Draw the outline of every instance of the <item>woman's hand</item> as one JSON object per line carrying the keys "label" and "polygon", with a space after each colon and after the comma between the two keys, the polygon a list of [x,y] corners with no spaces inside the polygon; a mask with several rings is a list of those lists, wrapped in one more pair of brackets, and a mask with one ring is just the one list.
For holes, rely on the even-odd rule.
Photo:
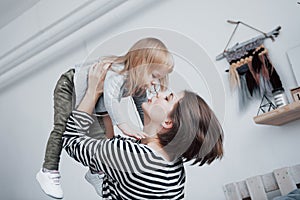
{"label": "woman's hand", "polygon": [[91,115],[93,111],[96,103],[98,99],[101,95],[103,93],[103,89],[104,81],[107,71],[111,65],[111,63],[105,63],[101,62],[94,65],[89,69],[88,80],[88,87],[85,95],[78,107],[77,110],[85,112]]}
{"label": "woman's hand", "polygon": [[126,123],[122,123],[117,125],[118,127],[125,135],[136,138],[136,139],[140,139],[148,137],[147,136],[147,134],[142,131],[137,130],[133,129]]}
{"label": "woman's hand", "polygon": [[107,71],[111,65],[111,63],[107,63],[99,62],[91,67],[89,70],[88,80],[88,84],[87,93],[90,93],[94,98],[96,100],[96,102],[103,92],[104,81]]}

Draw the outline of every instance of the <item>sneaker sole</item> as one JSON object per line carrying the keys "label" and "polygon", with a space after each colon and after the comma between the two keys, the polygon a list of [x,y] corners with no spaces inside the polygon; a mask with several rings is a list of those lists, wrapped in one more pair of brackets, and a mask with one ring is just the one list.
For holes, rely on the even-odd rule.
{"label": "sneaker sole", "polygon": [[87,174],[85,174],[85,178],[87,182],[88,181],[91,185],[93,185],[91,180]]}

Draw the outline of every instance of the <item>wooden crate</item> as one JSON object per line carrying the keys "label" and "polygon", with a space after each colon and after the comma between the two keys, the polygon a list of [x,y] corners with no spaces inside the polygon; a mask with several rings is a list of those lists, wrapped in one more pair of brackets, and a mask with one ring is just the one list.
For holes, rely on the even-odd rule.
{"label": "wooden crate", "polygon": [[285,195],[294,190],[300,187],[300,164],[291,167],[287,167],[275,170],[271,173],[256,176],[248,178],[245,180],[237,182],[227,184],[223,186],[223,189],[227,200],[268,200],[267,193],[278,190],[280,190],[281,195]]}

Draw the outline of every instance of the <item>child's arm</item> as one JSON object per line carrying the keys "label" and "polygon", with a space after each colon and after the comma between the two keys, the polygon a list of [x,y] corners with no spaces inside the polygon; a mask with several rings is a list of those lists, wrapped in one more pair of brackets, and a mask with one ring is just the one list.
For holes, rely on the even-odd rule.
{"label": "child's arm", "polygon": [[109,139],[113,138],[114,136],[114,132],[113,125],[111,119],[109,115],[107,115],[102,118],[103,120],[104,125],[105,129],[105,136]]}
{"label": "child's arm", "polygon": [[[114,180],[117,180],[121,177],[116,176],[115,169],[124,172],[131,170],[132,173],[138,173],[138,171],[134,171],[123,166],[123,159],[118,159],[124,157],[136,163],[136,161],[139,157],[129,152],[136,144],[128,141],[115,139],[111,140],[99,140],[91,138],[85,135],[89,132],[90,126],[93,122],[92,114],[99,95],[102,91],[103,76],[105,76],[105,71],[101,73],[102,66],[97,66],[95,70],[91,69],[89,73],[89,87],[83,99],[76,110],[71,113],[68,120],[66,130],[63,135],[63,146],[68,154],[76,160],[86,166],[88,166],[95,172],[103,171]],[[121,144],[121,147],[124,147],[124,150],[116,149],[116,143]]]}
{"label": "child's arm", "polygon": [[145,91],[145,94],[144,94],[137,96],[132,96],[133,101],[135,105],[140,118],[143,125],[144,125],[144,113],[142,109],[142,103],[143,103],[147,101],[147,96]]}

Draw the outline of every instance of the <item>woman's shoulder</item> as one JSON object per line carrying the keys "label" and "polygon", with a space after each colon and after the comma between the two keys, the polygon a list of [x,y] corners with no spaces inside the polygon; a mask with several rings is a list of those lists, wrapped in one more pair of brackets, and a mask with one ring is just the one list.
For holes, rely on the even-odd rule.
{"label": "woman's shoulder", "polygon": [[154,150],[150,147],[146,145],[141,143],[141,141],[133,138],[125,137],[118,135],[111,139],[113,142],[117,142],[117,146],[121,147],[127,151],[133,152],[136,153],[145,153],[152,156],[151,157],[152,159],[158,161],[162,164],[169,165],[182,165],[183,162],[181,158],[179,158],[175,160],[170,161],[164,158],[161,154]]}
{"label": "woman's shoulder", "polygon": [[110,141],[117,144],[118,146],[123,148],[123,149],[127,151],[136,152],[138,153],[142,151],[142,152],[147,153],[153,153],[153,151],[145,145],[141,144],[140,140],[134,139],[136,138],[123,137],[119,135],[118,136],[114,136]]}

